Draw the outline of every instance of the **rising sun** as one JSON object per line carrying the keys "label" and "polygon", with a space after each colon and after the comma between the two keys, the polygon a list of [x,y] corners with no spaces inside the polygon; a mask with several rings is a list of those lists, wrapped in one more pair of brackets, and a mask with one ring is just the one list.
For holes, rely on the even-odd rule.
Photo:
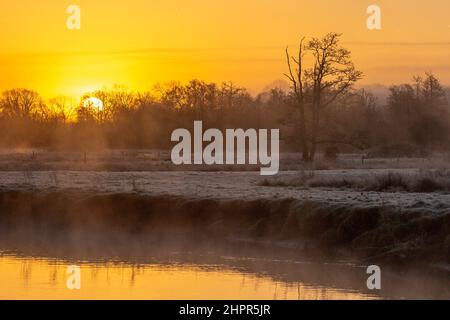
{"label": "rising sun", "polygon": [[92,108],[98,111],[102,111],[103,109],[103,103],[100,99],[93,97],[89,97],[91,98],[88,98],[84,101],[83,106],[86,108]]}

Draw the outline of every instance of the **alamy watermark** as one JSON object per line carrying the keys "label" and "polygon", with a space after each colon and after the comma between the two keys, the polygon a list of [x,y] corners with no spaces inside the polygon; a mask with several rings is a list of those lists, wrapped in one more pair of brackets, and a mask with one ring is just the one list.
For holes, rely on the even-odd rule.
{"label": "alamy watermark", "polygon": [[72,265],[67,267],[66,274],[67,274],[66,287],[70,290],[80,290],[81,288],[81,270],[80,266]]}
{"label": "alamy watermark", "polygon": [[[254,165],[260,164],[262,167],[260,169],[261,175],[274,175],[278,173],[279,169],[279,129],[270,129],[270,151],[269,148],[269,138],[268,129],[248,129],[244,131],[243,129],[226,129],[224,136],[221,130],[212,128],[203,132],[203,125],[202,121],[194,121],[194,130],[193,139],[189,130],[182,128],[174,130],[171,136],[171,142],[179,142],[173,148],[171,154],[171,160],[176,165],[189,164],[202,165],[200,164],[213,165],[232,165],[236,164],[241,165],[247,164]],[[204,149],[203,142],[209,142]]]}
{"label": "alamy watermark", "polygon": [[[368,6],[366,12],[369,16],[366,21],[366,25],[369,30],[381,30],[381,7],[375,4],[373,4]],[[69,15],[66,21],[66,27],[70,30],[77,30],[81,29],[81,8],[77,5],[69,5],[66,10],[66,14]]]}
{"label": "alamy watermark", "polygon": [[[381,30],[382,27],[381,22],[381,7],[375,4],[373,4],[368,6],[366,12],[369,16],[366,21],[366,25],[369,30]],[[71,4],[67,8],[65,13],[69,15],[66,21],[66,27],[70,30],[81,30],[81,10],[79,6]]]}
{"label": "alamy watermark", "polygon": [[381,22],[381,8],[377,5],[371,5],[367,7],[366,13],[370,15],[369,16],[366,21],[366,25],[369,30],[381,30],[382,27]]}
{"label": "alamy watermark", "polygon": [[370,290],[381,290],[381,269],[379,266],[375,265],[371,265],[367,267],[366,273],[370,275],[368,278],[366,282],[367,288]]}
{"label": "alamy watermark", "polygon": [[77,5],[71,5],[67,7],[66,12],[69,15],[66,21],[66,27],[70,30],[77,30],[81,29],[81,10],[79,6]]}

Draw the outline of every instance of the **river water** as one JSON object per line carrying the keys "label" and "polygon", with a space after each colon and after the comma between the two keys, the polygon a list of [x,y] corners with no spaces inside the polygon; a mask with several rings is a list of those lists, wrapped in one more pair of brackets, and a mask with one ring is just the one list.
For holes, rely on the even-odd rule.
{"label": "river water", "polygon": [[[304,259],[274,259],[259,255],[251,256],[223,255],[212,252],[201,253],[195,252],[168,252],[161,256],[132,258],[110,257],[106,259],[93,259],[65,257],[47,257],[6,251],[0,252],[0,299],[287,299],[291,300],[304,299],[340,299],[427,298],[450,299],[449,282],[435,277],[428,278],[422,273],[414,274],[388,271],[382,274],[382,290],[367,290],[366,266],[345,262],[317,262]],[[79,279],[80,289],[70,289],[68,285],[73,266],[79,267]]]}

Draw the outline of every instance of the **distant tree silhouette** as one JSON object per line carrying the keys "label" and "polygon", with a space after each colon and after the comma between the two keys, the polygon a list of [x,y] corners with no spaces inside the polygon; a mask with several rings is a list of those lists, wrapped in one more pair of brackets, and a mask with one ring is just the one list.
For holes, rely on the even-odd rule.
{"label": "distant tree silhouette", "polygon": [[[301,40],[296,57],[286,52],[291,90],[270,88],[253,97],[246,89],[231,82],[214,83],[195,79],[185,83],[174,82],[157,85],[149,92],[133,92],[122,85],[87,93],[77,102],[64,96],[45,100],[35,91],[27,89],[6,90],[0,96],[0,147],[35,147],[89,151],[107,148],[131,149],[140,148],[167,149],[171,147],[170,134],[177,128],[192,128],[193,120],[203,120],[204,128],[218,128],[223,130],[229,128],[280,128],[280,151],[301,151],[305,161],[313,161],[316,151],[323,152],[331,162],[341,152],[384,150],[420,150],[426,153],[436,150],[450,150],[450,107],[445,94],[445,90],[436,76],[430,73],[414,77],[411,83],[399,84],[391,87],[386,102],[382,103],[364,89],[357,90],[352,86],[361,76],[350,61],[350,53],[339,45],[339,34],[330,34],[321,39]],[[88,98],[99,98],[104,105],[100,109],[85,103]],[[307,68],[305,57],[308,53],[313,62]]]}
{"label": "distant tree silhouette", "polygon": [[12,90],[3,91],[1,100],[0,105],[3,115],[8,117],[13,118],[29,119],[37,115],[42,107],[43,102],[38,93],[34,91],[26,89],[12,89]]}
{"label": "distant tree silhouette", "polygon": [[64,96],[60,96],[49,99],[49,108],[51,111],[55,120],[60,121],[64,124],[71,120],[73,120],[76,114],[76,102],[72,99],[68,97]]}
{"label": "distant tree silhouette", "polygon": [[424,76],[417,76],[413,77],[413,83],[409,84],[394,85],[390,87],[390,95],[388,98],[388,107],[391,112],[391,119],[397,137],[404,141],[410,141],[423,147],[430,147],[434,145],[444,144],[448,142],[449,128],[448,120],[449,116],[445,92],[439,80],[431,73],[427,72]]}

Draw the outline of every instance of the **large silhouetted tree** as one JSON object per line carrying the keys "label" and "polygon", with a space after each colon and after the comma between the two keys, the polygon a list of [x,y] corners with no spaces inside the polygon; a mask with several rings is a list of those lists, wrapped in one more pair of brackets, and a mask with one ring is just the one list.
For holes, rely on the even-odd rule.
{"label": "large silhouetted tree", "polygon": [[[292,86],[292,93],[295,98],[295,102],[298,109],[298,128],[303,160],[308,161],[312,161],[315,155],[317,146],[322,114],[324,109],[349,90],[353,85],[357,81],[362,78],[362,73],[355,68],[350,56],[350,51],[342,47],[339,42],[341,35],[336,33],[330,33],[319,39],[314,37],[304,45],[304,37],[301,41],[296,56],[290,56],[288,49],[286,47],[286,56],[288,68],[288,72],[287,77],[290,81]],[[312,56],[312,65],[309,67],[305,67],[305,55],[308,54]]]}

